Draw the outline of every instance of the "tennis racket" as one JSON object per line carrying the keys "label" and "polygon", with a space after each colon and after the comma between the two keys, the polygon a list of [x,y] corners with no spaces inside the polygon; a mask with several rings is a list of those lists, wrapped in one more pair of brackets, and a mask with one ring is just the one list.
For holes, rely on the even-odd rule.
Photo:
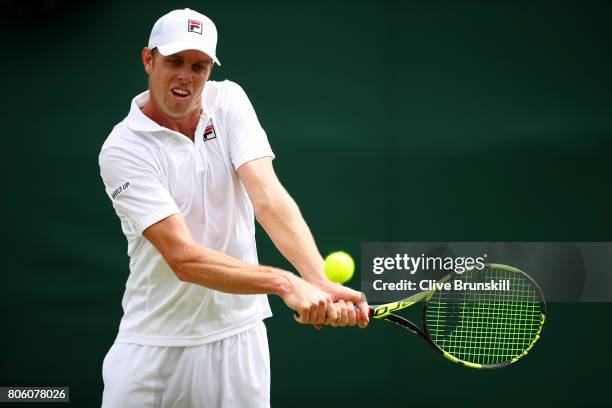
{"label": "tennis racket", "polygon": [[[434,289],[418,293],[403,300],[370,308],[370,318],[385,320],[400,326],[421,337],[435,350],[451,361],[473,368],[488,369],[509,366],[528,354],[541,335],[546,313],[545,301],[541,290],[533,279],[517,268],[499,264],[487,264],[482,270],[470,269],[461,274],[448,275],[437,282],[450,282],[453,289]],[[454,290],[454,280],[461,281],[463,287],[467,283],[472,283],[471,288],[482,287],[474,284],[492,281],[508,281],[509,289],[499,291],[471,289]],[[394,313],[411,306],[423,300],[422,327]]]}

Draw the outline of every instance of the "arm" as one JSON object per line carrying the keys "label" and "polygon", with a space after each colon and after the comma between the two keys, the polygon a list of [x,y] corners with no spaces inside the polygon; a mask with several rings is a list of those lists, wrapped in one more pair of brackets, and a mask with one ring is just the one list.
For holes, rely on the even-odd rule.
{"label": "arm", "polygon": [[[360,293],[348,288],[332,283],[324,276],[323,269],[324,262],[317,248],[313,237],[295,202],[282,185],[275,174],[270,157],[265,157],[244,163],[238,170],[238,174],[253,204],[257,219],[282,254],[296,269],[305,280],[322,289],[331,295],[334,302],[338,302],[343,308],[339,314],[339,320],[343,315],[347,318],[334,322],[338,324],[354,324],[358,322],[363,328],[367,324],[368,318],[367,304],[362,299]],[[359,313],[355,313],[353,304],[359,305]]]}
{"label": "arm", "polygon": [[275,245],[283,255],[297,270],[304,279],[312,283],[321,283],[327,281],[323,273],[323,260],[316,246],[314,239],[295,202],[281,184],[273,170],[271,157],[264,157],[244,164],[238,170],[238,174],[245,187],[254,207],[256,218],[268,234]]}
{"label": "arm", "polygon": [[270,293],[280,296],[287,305],[299,314],[298,322],[306,324],[321,324],[325,319],[326,313],[336,316],[335,308],[330,296],[289,272],[270,267],[246,264],[223,253],[202,246],[195,243],[181,215],[175,214],[164,219],[147,228],[143,234],[160,253],[180,280],[196,284],[227,293],[244,294]]}

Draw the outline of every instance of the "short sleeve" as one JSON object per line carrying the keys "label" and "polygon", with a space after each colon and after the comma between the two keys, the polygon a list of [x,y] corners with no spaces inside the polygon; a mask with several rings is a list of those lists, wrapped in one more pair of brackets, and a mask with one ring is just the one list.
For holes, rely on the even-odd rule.
{"label": "short sleeve", "polygon": [[102,150],[99,157],[100,172],[107,193],[119,218],[128,222],[133,233],[141,235],[144,230],[155,223],[173,214],[181,213],[174,200],[165,186],[159,173],[156,169],[153,162],[142,153],[134,153],[125,148],[117,147],[109,147]]}
{"label": "short sleeve", "polygon": [[228,84],[224,102],[225,124],[230,145],[230,153],[232,164],[236,170],[243,164],[252,160],[263,157],[274,157],[273,153],[266,134],[259,122],[254,109],[244,90],[238,85],[227,80]]}

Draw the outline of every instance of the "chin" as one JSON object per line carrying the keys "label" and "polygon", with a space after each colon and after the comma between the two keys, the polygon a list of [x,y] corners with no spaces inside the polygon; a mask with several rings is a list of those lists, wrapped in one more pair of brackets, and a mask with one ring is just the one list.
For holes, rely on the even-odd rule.
{"label": "chin", "polygon": [[165,110],[165,114],[168,116],[176,119],[184,117],[188,115],[193,112],[193,108],[194,107],[191,106],[187,107],[182,107],[177,109],[169,108]]}

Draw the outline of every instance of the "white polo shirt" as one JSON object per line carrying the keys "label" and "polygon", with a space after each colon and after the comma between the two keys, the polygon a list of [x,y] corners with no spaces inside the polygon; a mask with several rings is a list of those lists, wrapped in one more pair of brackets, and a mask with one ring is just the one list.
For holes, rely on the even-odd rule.
{"label": "white polo shirt", "polygon": [[102,147],[99,159],[101,174],[107,193],[120,220],[122,229],[127,239],[130,271],[122,303],[124,312],[116,342],[160,346],[190,346],[216,341],[248,329],[271,314],[266,295],[238,295],[224,293],[179,280],[160,254],[142,234],[147,227],[173,214],[182,214],[196,243],[217,250],[250,264],[257,264],[254,218],[252,205],[236,171],[245,162],[267,156],[274,157],[266,136],[246,95],[240,86],[230,81],[217,82],[209,81],[204,87],[202,113],[195,134],[195,143],[183,135],[159,125],[144,115],[140,109],[148,99],[148,91],[134,97],[128,116],[114,128]]}

